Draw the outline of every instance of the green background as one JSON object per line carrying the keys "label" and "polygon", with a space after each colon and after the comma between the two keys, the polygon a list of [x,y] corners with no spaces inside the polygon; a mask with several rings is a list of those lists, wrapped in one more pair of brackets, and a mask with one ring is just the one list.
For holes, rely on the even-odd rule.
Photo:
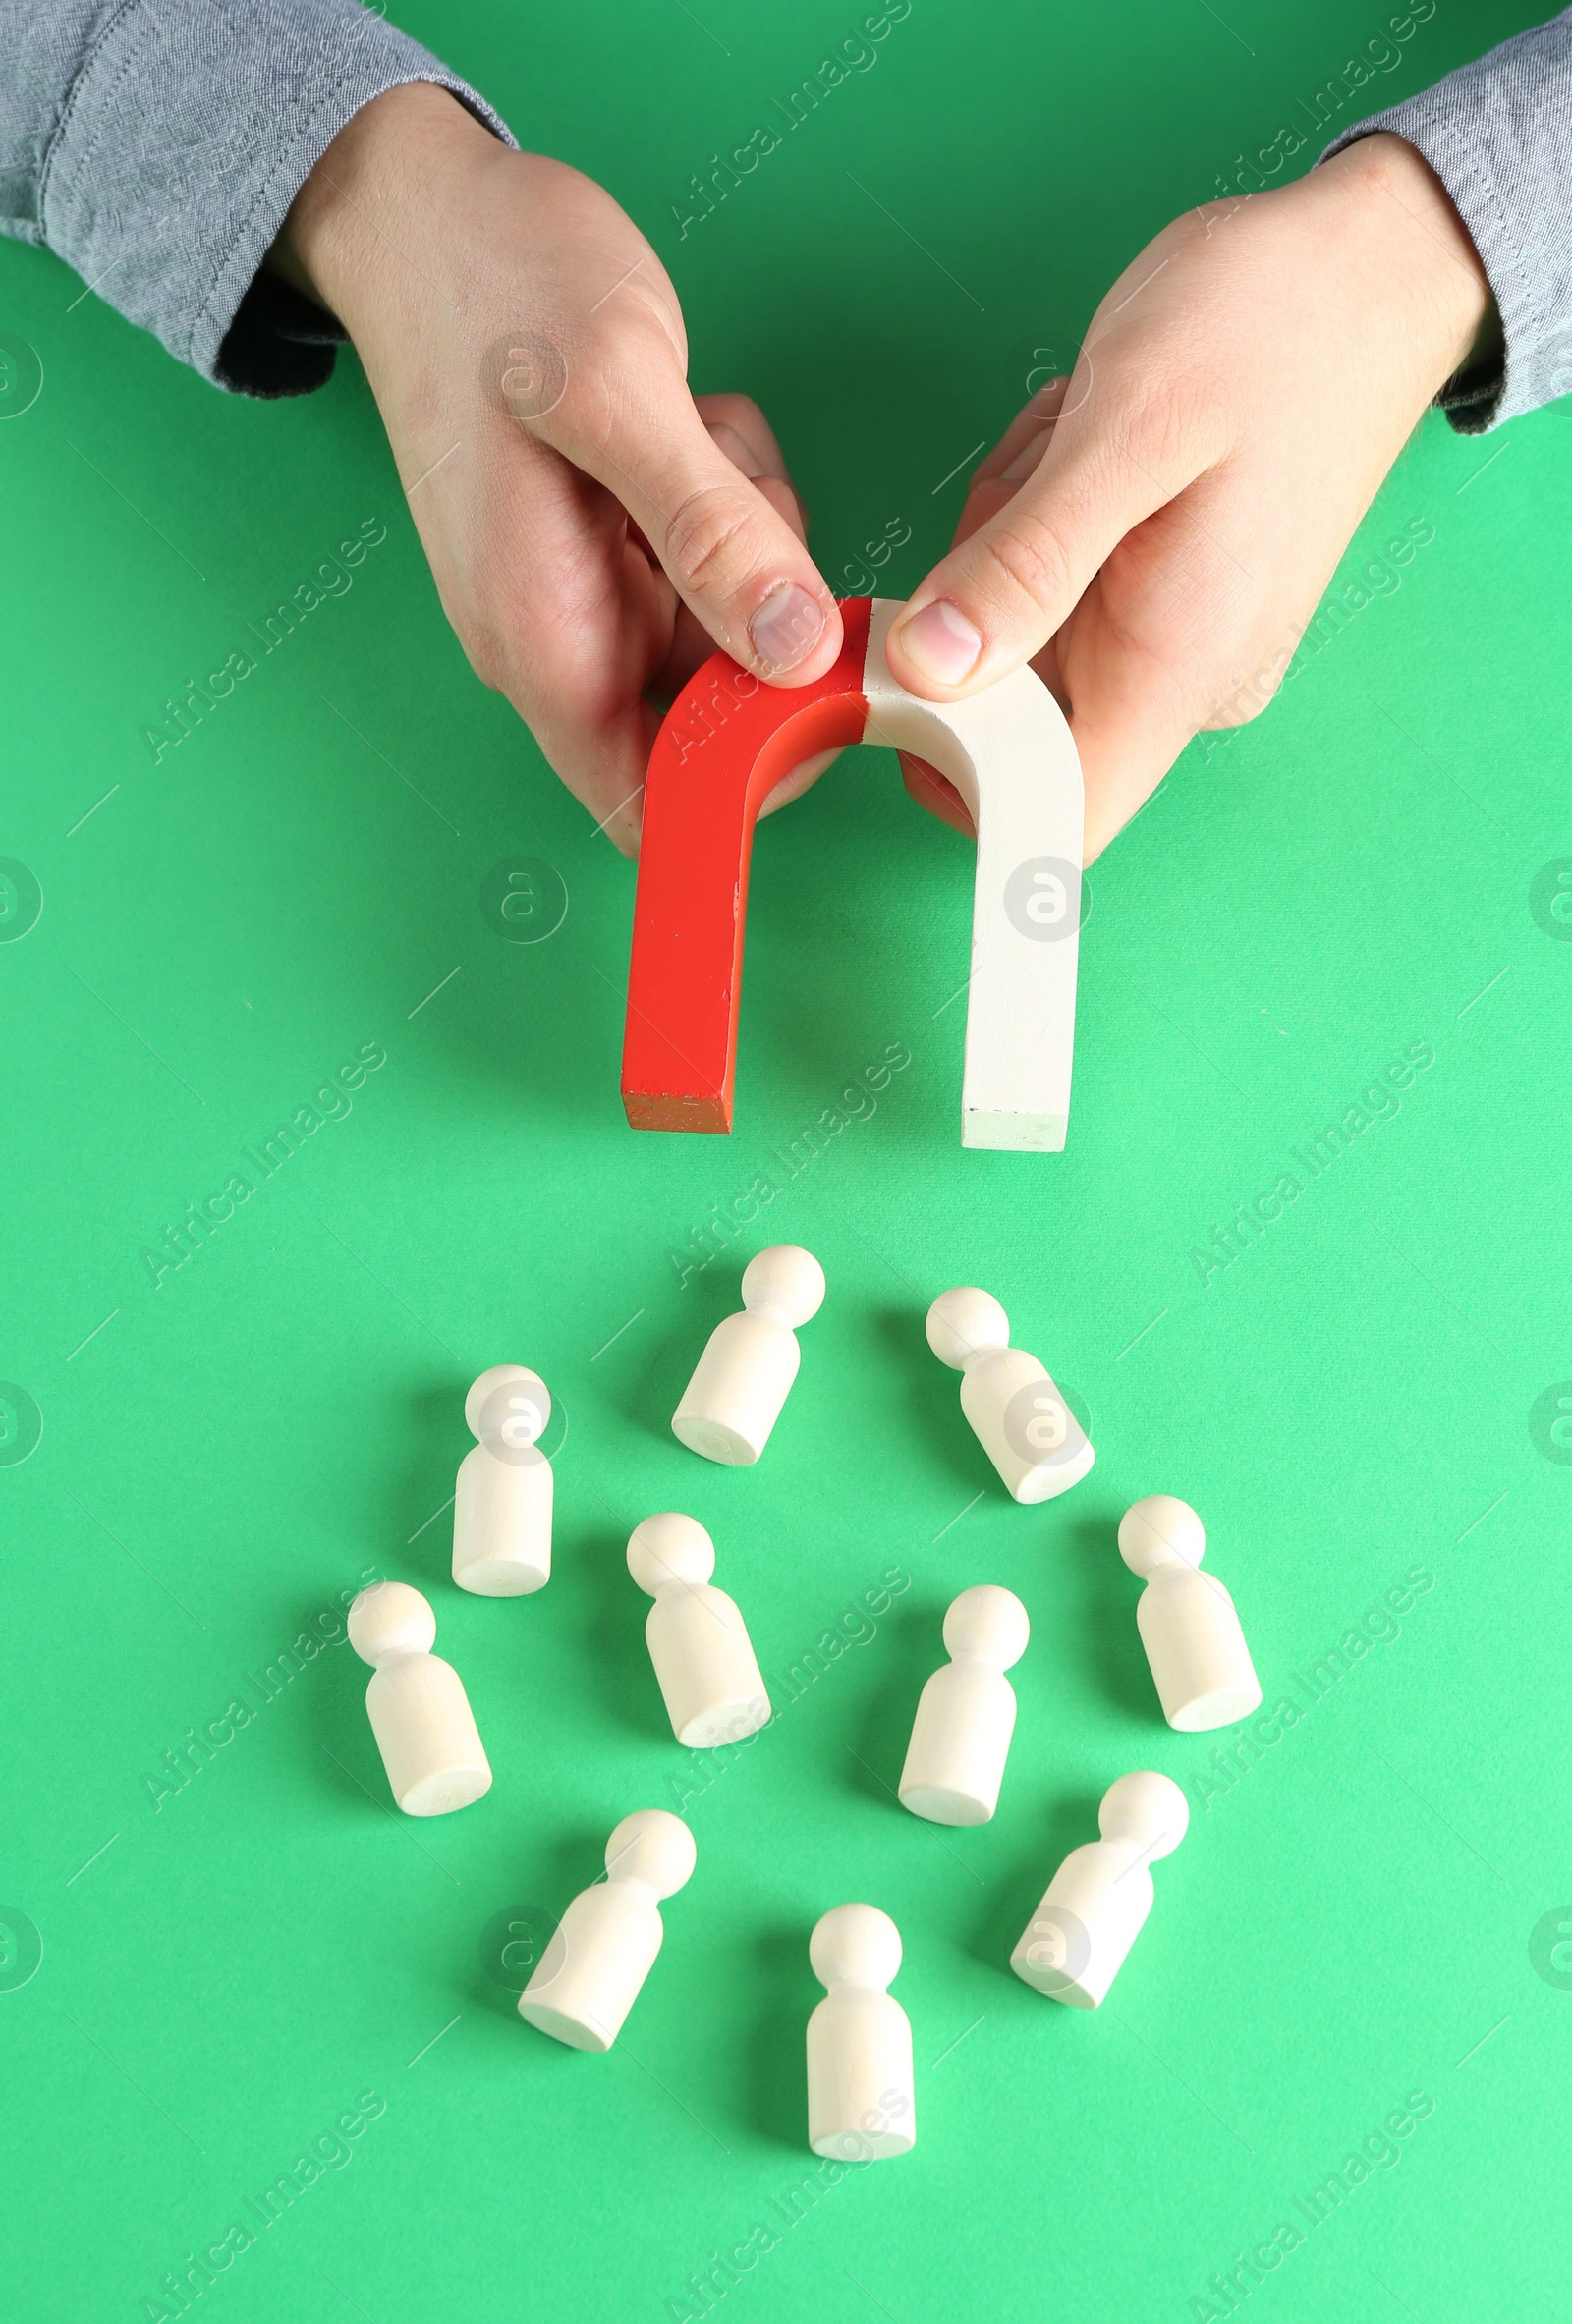
{"label": "green background", "polygon": [[[1252,2314],[1464,2324],[1550,2310],[1566,2262],[1568,1494],[1529,1431],[1535,1399],[1571,1373],[1566,1081],[1572,959],[1529,890],[1571,849],[1572,426],[1557,409],[1484,443],[1432,415],[1351,550],[1342,581],[1411,527],[1426,535],[1258,724],[1193,749],[1095,872],[1069,1148],[1061,1158],[964,1153],[957,1142],[970,858],[917,811],[886,755],[863,751],[760,833],[730,1141],[633,1134],[617,1090],[633,875],[472,676],[434,598],[375,415],[352,358],[321,396],[271,406],[222,399],[94,299],[51,255],[0,249],[0,316],[42,360],[42,392],[0,432],[7,518],[1,843],[42,885],[38,923],[1,949],[5,1256],[0,1366],[42,1415],[31,1457],[3,1467],[6,1775],[0,1951],[7,2312],[32,2321],[136,2317],[365,2093],[383,2102],[348,2151],[193,2304],[200,2313],[297,2324],[682,2316],[686,2277],[771,2225],[780,2241],[716,2301],[726,2318],[899,2324],[960,2315],[1138,2320],[1206,2314],[1209,2277],[1422,2092],[1432,2110],[1252,2296]],[[679,239],[669,207],[719,141],[739,142],[859,17],[828,2],[408,7],[402,17],[497,101],[524,140],[573,159],[651,233],[685,300],[698,388],[745,387],[766,405],[814,512],[822,569],[842,569],[893,520],[913,538],[881,572],[899,595],[942,548],[963,491],[943,481],[1070,347],[1107,280],[1303,107],[1385,19],[1344,4],[1093,9],[926,1],[702,226]],[[497,1776],[463,1815],[421,1826],[389,1806],[364,1711],[364,1668],[324,1651],[155,1810],[147,1779],[365,1570],[430,1594]],[[671,1742],[621,1558],[642,1515],[681,1507],[713,1532],[780,1704],[779,1681],[888,1567],[910,1581],[735,1762],[704,1781]],[[605,2059],[534,2035],[481,1964],[498,1913],[556,1912],[595,1872],[611,1825],[642,1803],[686,1805],[699,1865],[624,2040]],[[803,2089],[807,1942],[830,1905],[866,1897],[904,1936],[921,2135],[911,2158],[843,2179],[789,2229],[790,2191],[811,2170]],[[1223,1785],[1156,1712],[1112,1534],[1139,1493],[1171,1489],[1203,1511],[1270,1704],[1302,1714]],[[1008,1973],[1009,1948],[1097,1799],[1130,1767],[1186,1785],[1192,1828],[1107,2006],[1055,2008]],[[996,1821],[941,1834],[897,1811],[890,1792],[945,1604],[996,1579],[1026,1599],[1034,1642],[1016,1674],[1021,1715]],[[539,1366],[559,1408],[555,1573],[541,1596],[511,1604],[457,1593],[446,1575],[463,1388],[483,1364]],[[921,1332],[927,1301],[979,1281],[1091,1413],[1095,1471],[1047,1508],[1014,1506],[984,1464]],[[728,1472],[678,1448],[667,1417],[748,1251],[805,1243],[823,1260],[800,1383],[757,1470]],[[187,673],[207,671],[362,522],[388,527],[352,588],[156,765],[140,730]],[[141,1258],[365,1043],[386,1051],[351,1112],[325,1127],[156,1290]],[[1191,1256],[1413,1042],[1435,1062],[1245,1254],[1205,1281]],[[672,1254],[895,1043],[911,1063],[685,1286]],[[1373,104],[1425,84],[1531,19],[1442,4],[1377,82]],[[486,875],[520,855],[543,859],[568,896],[558,932],[504,942],[479,903]],[[1305,1679],[1409,1568],[1434,1577],[1317,1701]]]}

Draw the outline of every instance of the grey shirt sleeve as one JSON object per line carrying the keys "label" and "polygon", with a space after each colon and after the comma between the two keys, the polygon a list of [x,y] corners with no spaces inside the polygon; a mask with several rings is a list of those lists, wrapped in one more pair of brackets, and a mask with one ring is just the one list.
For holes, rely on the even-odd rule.
{"label": "grey shirt sleeve", "polygon": [[268,397],[309,391],[327,379],[342,333],[335,321],[261,266],[297,191],[339,130],[365,104],[392,87],[420,80],[446,87],[504,141],[515,141],[491,107],[423,48],[355,0],[0,0],[0,231],[52,248],[103,298],[220,386]]}
{"label": "grey shirt sleeve", "polygon": [[1329,145],[1326,156],[1376,131],[1393,132],[1416,148],[1440,178],[1474,241],[1500,310],[1505,360],[1450,381],[1438,399],[1457,430],[1475,434],[1572,391],[1572,8],[1552,20],[1502,44],[1481,59],[1450,74],[1432,89],[1358,124]]}

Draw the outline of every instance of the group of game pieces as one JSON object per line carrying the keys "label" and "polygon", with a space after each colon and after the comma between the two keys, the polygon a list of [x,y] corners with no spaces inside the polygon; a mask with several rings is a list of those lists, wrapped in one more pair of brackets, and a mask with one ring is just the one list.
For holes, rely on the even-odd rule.
{"label": "group of game pieces", "polygon": [[[906,2152],[916,2139],[910,2022],[886,1988],[901,1964],[901,1937],[886,1913],[856,1902],[824,1913],[810,1937],[810,1962],[827,1991],[808,2024],[809,2141],[816,2154],[861,2160]],[[613,2044],[662,1944],[661,1901],[685,1886],[697,1859],[690,1828],[668,1810],[644,1809],[623,1818],[606,1843],[606,1875],[572,1901],[518,2003],[527,2020],[570,2047],[603,2052]],[[1184,1792],[1163,1774],[1140,1770],[1115,1780],[1099,1804],[1099,1839],[1070,1852],[1010,1957],[1010,1968],[1035,1989],[1077,2008],[1098,2006],[1151,1908],[1151,1863],[1177,1848],[1189,1824]],[[652,1601],[645,1625],[650,1660],[677,1742],[702,1750],[742,1740],[771,1719],[769,1698],[741,1610],[713,1581],[714,1543],[695,1518],[671,1511],[645,1518],[627,1543],[628,1572]],[[909,1812],[944,1826],[981,1825],[994,1815],[1016,1719],[1016,1695],[1006,1675],[1029,1645],[1028,1612],[1008,1588],[983,1583],[961,1592],[944,1617],[945,1662],[923,1687],[897,1795]],[[1146,1582],[1136,1620],[1165,1719],[1184,1733],[1229,1726],[1258,1707],[1262,1694],[1231,1597],[1202,1567],[1206,1531],[1188,1504],[1162,1493],[1135,1502],[1117,1529],[1121,1557]],[[435,1618],[425,1598],[395,1580],[364,1590],[349,1611],[350,1642],[373,1666],[366,1710],[397,1806],[410,1815],[447,1814],[484,1794],[493,1779],[459,1675],[433,1652]],[[460,1588],[497,1598],[533,1592],[549,1580],[553,1478],[537,1441],[551,1414],[546,1385],[528,1367],[503,1363],[479,1375],[466,1396],[466,1420],[478,1441],[459,1468],[454,1506],[453,1577]],[[742,1275],[743,1307],[713,1330],[671,1422],[678,1439],[710,1461],[745,1466],[760,1458],[800,1366],[797,1333],[824,1299],[823,1270],[806,1249],[782,1245],[758,1253]],[[930,1349],[961,1375],[961,1408],[1014,1500],[1033,1505],[1065,1491],[1092,1468],[1095,1452],[1041,1362],[1010,1345],[1007,1314],[987,1293],[965,1286],[940,1295],[926,1318]]]}

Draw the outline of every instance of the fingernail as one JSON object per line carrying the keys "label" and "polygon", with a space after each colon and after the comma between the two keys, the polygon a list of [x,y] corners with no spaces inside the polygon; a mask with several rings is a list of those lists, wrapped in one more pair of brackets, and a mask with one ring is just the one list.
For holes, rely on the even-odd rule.
{"label": "fingernail", "polygon": [[979,659],[983,643],[980,633],[952,602],[942,599],[930,603],[910,619],[895,633],[902,651],[926,677],[941,685],[957,685],[969,675]]}
{"label": "fingernail", "polygon": [[763,600],[749,623],[749,634],[757,658],[766,670],[785,672],[799,664],[815,646],[825,628],[825,614],[819,602],[796,584],[781,583]]}

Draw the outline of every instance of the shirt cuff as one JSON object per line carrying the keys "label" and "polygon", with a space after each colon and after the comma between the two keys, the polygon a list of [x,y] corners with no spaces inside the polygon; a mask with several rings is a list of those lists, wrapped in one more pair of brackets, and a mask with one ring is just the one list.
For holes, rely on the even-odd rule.
{"label": "shirt cuff", "polygon": [[1440,179],[1474,242],[1500,313],[1504,353],[1499,361],[1453,377],[1436,399],[1457,431],[1477,434],[1572,391],[1572,10],[1453,73],[1429,91],[1359,123],[1327,146],[1322,161],[1364,136],[1388,131],[1414,146]]}
{"label": "shirt cuff", "polygon": [[447,89],[502,140],[517,142],[491,106],[421,45],[353,0],[211,0],[199,9],[159,0],[131,0],[114,11],[75,81],[45,165],[40,211],[46,242],[125,315],[155,333],[172,354],[225,389],[271,397],[308,392],[326,381],[345,334],[335,320],[262,267],[296,194],[334,137],[363,107],[394,86],[425,81]]}

